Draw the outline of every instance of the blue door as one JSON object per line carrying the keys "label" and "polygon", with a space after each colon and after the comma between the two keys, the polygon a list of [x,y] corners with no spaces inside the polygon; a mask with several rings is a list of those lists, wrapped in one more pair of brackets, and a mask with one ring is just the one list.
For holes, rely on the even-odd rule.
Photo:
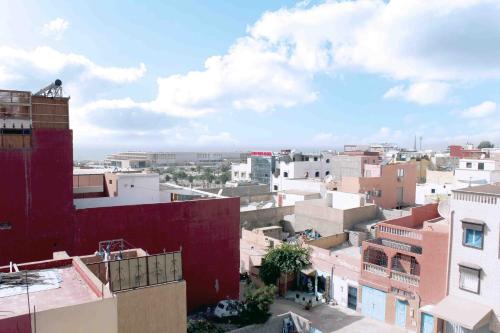
{"label": "blue door", "polygon": [[365,315],[381,321],[385,321],[386,294],[385,292],[372,288],[363,285],[362,290],[362,313]]}
{"label": "blue door", "polygon": [[421,324],[421,333],[433,333],[434,323],[434,317],[431,315],[426,313],[422,313]]}
{"label": "blue door", "polygon": [[395,321],[396,325],[397,325],[401,327],[405,327],[406,325],[406,302],[402,301],[398,299],[396,303],[396,317]]}

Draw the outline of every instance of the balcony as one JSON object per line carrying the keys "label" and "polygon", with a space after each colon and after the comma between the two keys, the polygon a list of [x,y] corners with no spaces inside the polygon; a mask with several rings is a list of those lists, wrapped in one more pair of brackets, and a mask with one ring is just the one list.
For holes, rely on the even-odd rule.
{"label": "balcony", "polygon": [[364,242],[375,245],[383,249],[383,247],[387,247],[400,251],[417,254],[422,254],[422,247],[404,243],[396,241],[390,239],[380,238],[369,240]]}
{"label": "balcony", "polygon": [[404,273],[396,271],[395,272],[394,270],[390,272],[390,276],[391,280],[393,280],[401,282],[418,287],[420,279],[419,276]]}
{"label": "balcony", "polygon": [[[412,274],[408,274],[394,270],[389,270],[388,268],[367,262],[363,262],[363,271],[368,272],[372,274],[405,284],[416,287],[419,287],[420,277]],[[388,284],[391,283],[387,280]]]}
{"label": "balcony", "polygon": [[397,236],[400,237],[407,238],[420,241],[422,240],[422,234],[420,231],[413,229],[394,225],[386,224],[381,223],[378,227],[380,233],[384,233]]}
{"label": "balcony", "polygon": [[380,276],[386,277],[390,276],[389,275],[387,268],[382,266],[378,266],[378,265],[366,262],[364,262],[363,265],[363,270]]}

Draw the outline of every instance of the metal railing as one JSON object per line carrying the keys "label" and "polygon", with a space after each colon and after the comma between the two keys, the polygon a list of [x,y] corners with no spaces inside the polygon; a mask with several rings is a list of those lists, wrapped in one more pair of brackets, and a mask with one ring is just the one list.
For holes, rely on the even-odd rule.
{"label": "metal railing", "polygon": [[116,292],[161,284],[169,282],[179,281],[183,279],[181,251],[177,251],[147,256],[130,258],[87,264],[87,267],[105,284],[109,282],[109,287],[112,292]]}

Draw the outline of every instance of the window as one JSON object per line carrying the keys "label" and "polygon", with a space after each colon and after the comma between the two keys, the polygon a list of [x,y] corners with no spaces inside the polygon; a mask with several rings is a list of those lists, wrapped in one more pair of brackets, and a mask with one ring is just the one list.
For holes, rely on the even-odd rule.
{"label": "window", "polygon": [[274,185],[274,190],[277,191],[278,191],[278,185]]}
{"label": "window", "polygon": [[404,175],[404,169],[398,169],[397,172],[397,176],[399,177],[403,177]]}
{"label": "window", "polygon": [[459,287],[460,289],[472,292],[478,294],[480,293],[480,276],[481,268],[471,264],[459,264]]}
{"label": "window", "polygon": [[133,188],[136,186],[133,184],[131,184],[130,187]]}
{"label": "window", "polygon": [[483,249],[484,233],[484,224],[482,224],[482,221],[469,219],[462,220],[463,236],[463,246],[470,247],[479,249]]}
{"label": "window", "polygon": [[431,193],[434,194],[436,193],[436,191],[433,187],[433,189],[431,189]]}
{"label": "window", "polygon": [[109,184],[112,184],[112,179],[109,179]]}
{"label": "window", "polygon": [[315,172],[315,177],[320,177],[320,172],[318,171]]}
{"label": "window", "polygon": [[330,163],[330,159],[326,159],[326,163]]}
{"label": "window", "polygon": [[478,169],[480,170],[484,170],[484,164],[485,163],[481,162],[479,163],[478,164]]}
{"label": "window", "polygon": [[241,172],[241,177],[244,178],[246,177],[246,172]]}
{"label": "window", "polygon": [[328,171],[327,171],[325,172],[325,176],[327,176],[331,173]]}
{"label": "window", "polygon": [[471,162],[467,162],[466,164],[466,168],[472,168],[472,163]]}
{"label": "window", "polygon": [[314,157],[314,161],[318,161],[318,157]]}
{"label": "window", "polygon": [[288,172],[284,172],[284,177],[287,178],[288,176]]}
{"label": "window", "polygon": [[12,226],[10,222],[8,222],[2,221],[4,222],[0,222],[0,230],[11,230],[12,228]]}

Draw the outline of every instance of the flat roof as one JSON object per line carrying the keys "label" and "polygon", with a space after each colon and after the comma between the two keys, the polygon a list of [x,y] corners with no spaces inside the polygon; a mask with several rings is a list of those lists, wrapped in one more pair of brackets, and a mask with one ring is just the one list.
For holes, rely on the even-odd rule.
{"label": "flat roof", "polygon": [[486,194],[500,195],[500,184],[496,183],[497,184],[489,184],[477,186],[470,187],[459,189],[453,190],[453,192],[465,192],[469,193]]}
{"label": "flat roof", "polygon": [[[30,306],[32,313],[34,305],[37,311],[47,310],[62,307],[84,303],[99,299],[80,275],[73,266],[64,266],[50,269],[27,271],[28,273],[37,272],[45,272],[57,277],[59,283],[55,283],[48,289],[36,291],[36,283],[28,286]],[[3,287],[4,292],[11,291],[10,295],[4,297],[0,297],[0,319],[22,315],[28,313],[28,303],[25,284],[20,286]],[[24,289],[22,293],[11,289]]]}

